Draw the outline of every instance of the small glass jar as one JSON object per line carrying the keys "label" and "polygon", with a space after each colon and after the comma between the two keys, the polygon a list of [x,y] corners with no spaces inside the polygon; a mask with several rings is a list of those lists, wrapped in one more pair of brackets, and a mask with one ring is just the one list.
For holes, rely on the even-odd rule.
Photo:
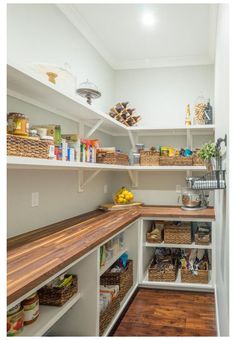
{"label": "small glass jar", "polygon": [[18,304],[7,312],[7,336],[14,336],[19,335],[22,331],[24,327],[24,313],[23,309],[20,304]]}
{"label": "small glass jar", "polygon": [[19,135],[24,136],[28,136],[29,134],[29,122],[28,117],[21,113],[11,112],[7,115],[7,120],[8,126],[7,130],[9,134]]}
{"label": "small glass jar", "polygon": [[39,298],[37,292],[36,292],[23,301],[22,304],[24,312],[24,324],[27,325],[32,323],[38,318],[39,314]]}

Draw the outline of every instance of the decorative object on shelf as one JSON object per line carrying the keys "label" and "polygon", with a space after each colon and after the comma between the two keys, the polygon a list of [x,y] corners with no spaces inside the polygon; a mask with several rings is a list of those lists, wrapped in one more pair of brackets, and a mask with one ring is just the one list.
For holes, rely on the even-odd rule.
{"label": "decorative object on shelf", "polygon": [[184,222],[175,224],[173,223],[165,224],[164,229],[164,242],[168,244],[190,244],[192,243],[191,236],[191,225],[188,223],[182,223]]}
{"label": "decorative object on shelf", "polygon": [[160,243],[163,241],[164,237],[164,228],[165,222],[163,221],[156,221],[152,222],[151,230],[148,233],[147,231],[146,238],[147,242],[152,243]]}
{"label": "decorative object on shelf", "polygon": [[29,135],[29,121],[28,117],[21,113],[11,112],[7,114],[7,133],[15,135],[25,136],[25,137]]}
{"label": "decorative object on shelf", "polygon": [[62,66],[54,64],[46,63],[31,63],[30,67],[36,74],[41,76],[46,81],[58,87],[74,92],[75,88],[75,77],[72,73],[71,71],[71,67],[68,63],[64,63],[64,65]]}
{"label": "decorative object on shelf", "polygon": [[16,336],[20,334],[23,330],[24,326],[24,313],[23,308],[20,303],[16,305],[7,312],[7,336]]}
{"label": "decorative object on shelf", "polygon": [[97,87],[95,84],[91,82],[87,79],[87,81],[80,84],[79,88],[76,91],[79,95],[87,99],[87,103],[91,105],[92,101],[90,100],[95,99],[101,97],[101,93],[99,92]]}
{"label": "decorative object on shelf", "polygon": [[134,115],[135,109],[128,106],[129,102],[118,102],[114,107],[110,109],[109,115],[113,118],[127,126],[132,126],[136,124],[141,118],[140,116],[136,116]]}
{"label": "decorative object on shelf", "polygon": [[176,281],[177,274],[178,268],[177,258],[177,254],[175,249],[165,248],[156,248],[154,256],[148,269],[148,280],[151,281],[169,282],[173,282]]}
{"label": "decorative object on shelf", "polygon": [[27,325],[28,325],[36,321],[39,316],[39,298],[37,292],[36,292],[30,296],[24,300],[23,299],[22,304],[24,312],[24,324]]}
{"label": "decorative object on shelf", "polygon": [[[121,302],[133,284],[133,260],[128,259],[130,260],[127,261],[127,266],[118,272],[113,272],[111,267],[100,277],[100,284],[105,285],[119,285],[120,299]],[[119,263],[119,259],[113,266],[114,267]]]}
{"label": "decorative object on shelf", "polygon": [[198,155],[205,163],[207,167],[208,171],[216,170],[217,167],[219,171],[220,163],[219,165],[220,159],[220,153],[216,145],[216,143],[212,142],[207,142],[209,143],[205,143],[201,148],[198,153]]}
{"label": "decorative object on shelf", "polygon": [[109,164],[124,165],[129,165],[129,159],[128,154],[115,151],[116,152],[112,152],[101,149],[97,149],[96,159],[97,163]]}
{"label": "decorative object on shelf", "polygon": [[208,99],[207,105],[205,109],[205,124],[213,124],[213,113],[212,106],[210,104],[210,99]]}
{"label": "decorative object on shelf", "polygon": [[207,102],[205,98],[202,95],[198,97],[195,102],[194,113],[194,123],[198,125],[205,125],[205,111],[207,107]]}
{"label": "decorative object on shelf", "polygon": [[127,187],[122,186],[116,193],[113,197],[113,200],[115,204],[122,205],[131,203],[133,201],[134,197],[133,193],[126,188]]}
{"label": "decorative object on shelf", "polygon": [[190,109],[190,105],[188,104],[186,108],[186,113],[185,124],[186,126],[190,126],[191,124],[191,116]]}
{"label": "decorative object on shelf", "polygon": [[38,293],[39,297],[39,303],[43,305],[61,306],[65,304],[72,296],[78,292],[78,288],[77,275],[63,274],[58,277],[52,281],[50,283],[39,289]]}
{"label": "decorative object on shelf", "polygon": [[180,259],[181,267],[181,282],[190,283],[196,283],[207,284],[209,280],[208,272],[209,262],[207,250],[201,249],[184,249],[186,250],[181,250],[181,255]]}

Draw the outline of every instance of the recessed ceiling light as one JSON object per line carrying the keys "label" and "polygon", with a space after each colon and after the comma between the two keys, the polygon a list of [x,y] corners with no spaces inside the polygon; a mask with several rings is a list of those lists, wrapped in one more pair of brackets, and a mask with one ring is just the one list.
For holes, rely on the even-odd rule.
{"label": "recessed ceiling light", "polygon": [[144,26],[151,27],[155,25],[156,21],[156,19],[153,13],[149,11],[147,11],[143,13],[142,18],[142,22]]}

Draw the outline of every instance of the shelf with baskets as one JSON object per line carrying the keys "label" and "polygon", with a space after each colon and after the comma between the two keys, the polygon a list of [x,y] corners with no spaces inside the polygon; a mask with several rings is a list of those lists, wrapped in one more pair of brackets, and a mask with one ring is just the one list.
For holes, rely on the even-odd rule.
{"label": "shelf with baskets", "polygon": [[201,249],[212,249],[212,245],[211,243],[207,245],[200,245],[193,242],[190,244],[177,244],[161,242],[162,243],[153,243],[145,242],[144,245],[145,247],[164,248],[173,248],[190,249],[188,248],[194,249],[192,248]]}

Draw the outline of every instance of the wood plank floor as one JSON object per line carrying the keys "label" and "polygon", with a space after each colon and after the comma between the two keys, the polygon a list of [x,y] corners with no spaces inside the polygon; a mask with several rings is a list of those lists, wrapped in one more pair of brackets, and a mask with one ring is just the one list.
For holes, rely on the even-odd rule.
{"label": "wood plank floor", "polygon": [[131,304],[112,335],[115,336],[216,336],[215,306],[214,293],[188,292],[168,290],[157,290],[140,288],[138,292]]}

